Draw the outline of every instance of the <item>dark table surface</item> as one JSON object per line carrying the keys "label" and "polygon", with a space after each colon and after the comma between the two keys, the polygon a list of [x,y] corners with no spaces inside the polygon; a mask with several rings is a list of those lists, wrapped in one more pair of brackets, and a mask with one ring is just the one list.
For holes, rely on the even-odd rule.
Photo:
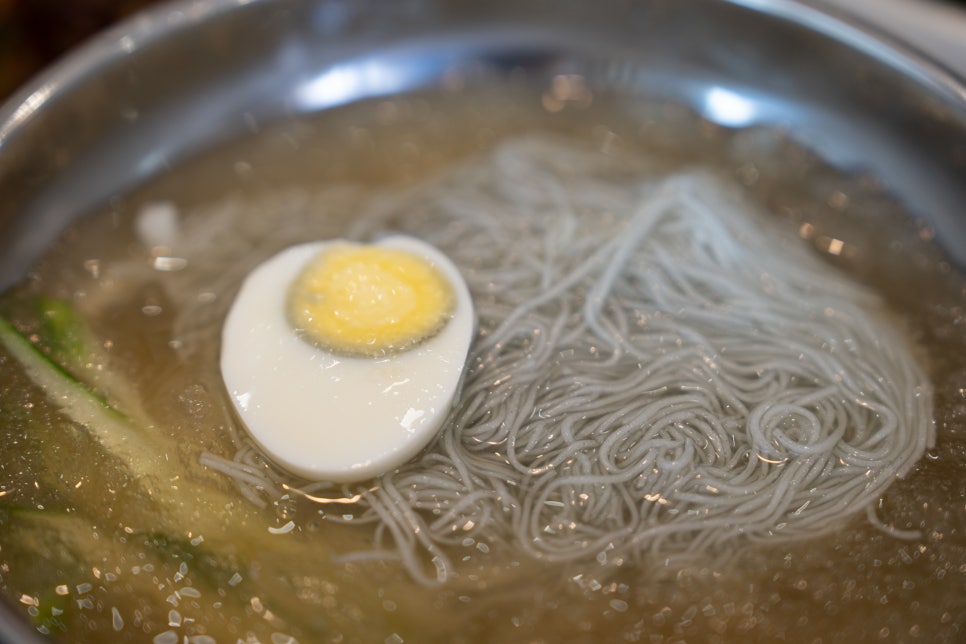
{"label": "dark table surface", "polygon": [[161,0],[0,0],[0,100],[4,99],[37,72],[70,49],[109,25],[151,4],[159,4]]}

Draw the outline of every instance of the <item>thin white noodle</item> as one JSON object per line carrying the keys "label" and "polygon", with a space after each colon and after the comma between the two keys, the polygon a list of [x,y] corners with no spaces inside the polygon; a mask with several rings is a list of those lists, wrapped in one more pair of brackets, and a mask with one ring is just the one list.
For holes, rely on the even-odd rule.
{"label": "thin white noodle", "polygon": [[[862,510],[876,524],[874,505],[892,481],[908,472],[934,438],[930,385],[875,295],[838,274],[712,176],[697,171],[647,179],[647,164],[624,157],[610,157],[552,137],[526,137],[504,142],[487,157],[438,176],[428,184],[367,199],[344,188],[256,208],[273,212],[269,222],[241,228],[257,242],[259,257],[290,242],[302,223],[312,235],[327,209],[351,203],[358,211],[350,235],[364,240],[401,229],[439,246],[461,267],[475,299],[480,328],[460,400],[435,443],[415,460],[358,490],[333,488],[332,494],[358,498],[352,519],[375,523],[376,551],[354,558],[397,556],[413,577],[425,584],[443,583],[457,569],[442,547],[465,538],[503,542],[533,557],[550,561],[687,560],[731,551],[744,541],[769,542],[825,535]],[[255,450],[244,452],[238,464],[206,455],[205,465],[232,476],[249,497],[296,481],[269,467]],[[184,331],[186,355],[203,347],[190,306],[177,326]],[[216,276],[237,248],[190,259]],[[897,536],[913,536],[912,531],[888,530]],[[427,556],[436,574],[425,572]]]}

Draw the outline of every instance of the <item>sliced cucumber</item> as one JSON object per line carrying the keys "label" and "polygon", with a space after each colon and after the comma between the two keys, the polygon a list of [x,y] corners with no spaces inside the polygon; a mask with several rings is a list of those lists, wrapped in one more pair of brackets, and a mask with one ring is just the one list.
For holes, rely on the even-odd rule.
{"label": "sliced cucumber", "polygon": [[157,474],[165,453],[160,444],[143,433],[136,430],[128,418],[109,404],[103,396],[89,387],[52,360],[4,318],[0,317],[0,345],[21,364],[25,372],[44,392],[48,399],[72,420],[87,429],[90,433],[105,449],[125,462],[134,474],[144,476]]}
{"label": "sliced cucumber", "polygon": [[35,302],[40,322],[40,332],[53,359],[61,364],[75,368],[87,361],[87,347],[91,343],[86,328],[74,307],[68,302],[59,298],[41,297]]}

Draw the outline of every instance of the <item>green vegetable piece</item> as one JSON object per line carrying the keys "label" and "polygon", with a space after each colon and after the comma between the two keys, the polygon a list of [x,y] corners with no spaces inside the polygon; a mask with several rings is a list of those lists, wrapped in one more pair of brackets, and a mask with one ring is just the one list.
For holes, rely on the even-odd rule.
{"label": "green vegetable piece", "polygon": [[72,304],[64,300],[55,298],[42,297],[37,300],[37,307],[41,324],[40,331],[44,341],[53,359],[62,365],[80,365],[86,360],[86,328]]}
{"label": "green vegetable piece", "polygon": [[133,473],[140,475],[150,475],[158,472],[156,462],[163,457],[163,452],[146,436],[135,429],[126,417],[107,403],[105,398],[81,382],[42,352],[8,321],[0,316],[0,343],[22,366],[29,377],[42,388],[48,399],[73,421],[85,427],[96,440],[131,467]]}
{"label": "green vegetable piece", "polygon": [[57,594],[54,589],[49,588],[40,593],[38,604],[35,611],[28,611],[31,622],[38,631],[46,635],[59,635],[67,632],[67,623],[72,617],[72,604],[69,597]]}

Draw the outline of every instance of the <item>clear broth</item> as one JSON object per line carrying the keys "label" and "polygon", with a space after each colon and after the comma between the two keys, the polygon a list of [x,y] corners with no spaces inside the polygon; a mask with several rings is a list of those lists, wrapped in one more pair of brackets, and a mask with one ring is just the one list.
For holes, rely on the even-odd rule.
{"label": "clear broth", "polygon": [[[190,524],[163,533],[154,524],[156,509],[137,480],[82,430],[62,418],[12,359],[1,351],[0,429],[0,589],[41,631],[67,641],[172,641],[203,635],[222,641],[306,641],[535,642],[783,640],[809,642],[888,640],[957,641],[966,629],[966,301],[966,281],[932,243],[929,225],[910,219],[870,176],[840,174],[775,130],[724,130],[675,105],[594,97],[569,105],[554,104],[538,94],[506,88],[368,102],[264,127],[251,121],[252,136],[179,167],[72,227],[22,285],[2,297],[2,313],[30,332],[42,324],[32,304],[40,296],[69,299],[80,311],[97,311],[89,323],[103,350],[91,358],[83,378],[93,383],[127,381],[159,432],[180,445],[166,455],[171,478],[153,489],[169,489],[176,500],[182,478],[231,500],[227,507],[205,499],[185,498],[205,532]],[[921,538],[901,539],[868,524],[861,514],[823,540],[750,548],[724,567],[646,570],[625,565],[616,575],[599,576],[592,563],[579,569],[526,560],[477,539],[452,553],[461,563],[461,578],[439,590],[415,585],[397,565],[384,562],[333,564],[328,555],[357,549],[372,540],[372,527],[332,524],[321,518],[317,507],[293,497],[259,510],[240,496],[224,477],[197,464],[203,450],[231,458],[241,431],[226,406],[215,345],[186,361],[176,360],[171,326],[174,313],[161,288],[139,275],[127,281],[110,267],[152,258],[133,233],[136,212],[145,203],[170,200],[183,213],[204,212],[238,200],[270,207],[276,195],[312,194],[319,186],[352,183],[374,188],[411,185],[512,135],[534,131],[553,132],[659,159],[665,171],[698,165],[726,174],[834,264],[880,292],[920,346],[936,390],[937,444],[906,478],[895,483],[881,501],[878,517],[895,528],[920,530]],[[219,325],[239,282],[200,275],[197,296],[209,300],[212,322]],[[352,212],[322,220],[311,234],[338,236],[351,222]],[[239,276],[275,251],[254,243],[238,260]]]}

